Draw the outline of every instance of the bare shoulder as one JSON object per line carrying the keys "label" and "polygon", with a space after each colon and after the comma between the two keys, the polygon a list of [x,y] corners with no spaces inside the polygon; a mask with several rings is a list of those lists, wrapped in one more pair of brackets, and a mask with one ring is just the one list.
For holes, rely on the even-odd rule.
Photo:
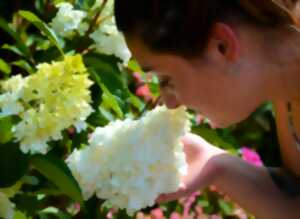
{"label": "bare shoulder", "polygon": [[[276,115],[277,132],[281,149],[281,154],[285,167],[298,177],[300,177],[300,150],[296,148],[298,147],[289,126],[289,119],[287,107],[287,102],[278,102],[274,104]],[[292,102],[292,117],[295,130],[296,134],[300,137],[300,103]]]}

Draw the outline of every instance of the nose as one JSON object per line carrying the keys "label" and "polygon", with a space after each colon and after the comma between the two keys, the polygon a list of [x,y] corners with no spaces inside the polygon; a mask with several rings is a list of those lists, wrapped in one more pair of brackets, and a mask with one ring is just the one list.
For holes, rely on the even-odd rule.
{"label": "nose", "polygon": [[174,109],[181,105],[180,104],[178,100],[174,91],[173,91],[169,88],[163,88],[165,89],[161,89],[161,93],[163,101],[165,104],[169,109]]}

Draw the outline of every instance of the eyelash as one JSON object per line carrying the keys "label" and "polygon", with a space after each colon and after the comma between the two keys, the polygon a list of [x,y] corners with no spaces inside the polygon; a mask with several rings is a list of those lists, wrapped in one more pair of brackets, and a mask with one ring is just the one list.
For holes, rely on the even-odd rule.
{"label": "eyelash", "polygon": [[164,88],[165,87],[175,87],[170,83],[171,79],[168,77],[163,78],[161,79],[160,77],[159,81],[160,87]]}

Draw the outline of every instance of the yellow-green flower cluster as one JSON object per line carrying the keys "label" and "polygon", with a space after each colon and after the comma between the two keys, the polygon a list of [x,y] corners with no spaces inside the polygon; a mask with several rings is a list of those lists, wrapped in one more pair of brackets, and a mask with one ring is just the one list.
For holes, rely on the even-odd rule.
{"label": "yellow-green flower cluster", "polygon": [[65,56],[64,61],[54,62],[50,64],[45,63],[38,66],[38,70],[36,74],[23,78],[18,75],[2,83],[2,87],[4,94],[0,95],[0,108],[2,111],[2,116],[13,115],[17,115],[22,119],[14,128],[14,134],[17,141],[20,141],[21,146],[21,150],[25,153],[29,152],[34,153],[46,153],[48,149],[47,141],[62,139],[61,131],[73,125],[80,131],[86,127],[85,119],[94,111],[90,105],[91,100],[89,88],[93,82],[88,78],[88,74],[80,55],[74,56]]}

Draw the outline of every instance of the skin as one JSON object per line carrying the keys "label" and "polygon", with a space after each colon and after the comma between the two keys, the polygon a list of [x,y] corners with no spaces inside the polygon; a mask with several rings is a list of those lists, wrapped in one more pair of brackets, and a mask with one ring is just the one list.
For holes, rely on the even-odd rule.
{"label": "skin", "polygon": [[[194,58],[185,58],[179,55],[162,52],[156,52],[148,48],[138,36],[126,35],[129,48],[144,68],[154,70],[162,80],[169,79],[169,85],[162,87],[162,94],[167,107],[173,108],[183,104],[208,117],[218,127],[222,128],[242,121],[246,118],[265,101],[272,101],[275,107],[278,132],[284,168],[300,178],[300,151],[296,150],[296,145],[288,126],[286,104],[289,100],[293,106],[293,115],[296,131],[300,134],[300,34],[288,26],[275,29],[262,28],[247,24],[235,22],[214,23],[206,50]],[[190,194],[209,185],[214,185],[260,219],[280,219],[284,218],[295,219],[300,218],[300,198],[293,199],[277,188],[265,167],[256,167],[249,164],[208,143],[200,137],[189,133],[182,140],[185,146],[185,151],[189,165],[189,174],[182,179],[183,185],[177,193],[160,195],[158,202],[170,201]]]}

